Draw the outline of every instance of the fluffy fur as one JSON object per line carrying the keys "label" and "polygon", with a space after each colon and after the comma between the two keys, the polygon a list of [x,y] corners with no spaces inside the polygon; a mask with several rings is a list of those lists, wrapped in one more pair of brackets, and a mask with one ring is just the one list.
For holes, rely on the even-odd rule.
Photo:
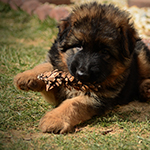
{"label": "fluffy fur", "polygon": [[[43,132],[63,133],[70,132],[74,126],[91,118],[96,115],[100,115],[104,114],[106,110],[112,109],[116,105],[120,104],[120,105],[128,103],[134,99],[134,97],[138,97],[142,101],[150,100],[150,52],[148,49],[139,37],[130,19],[129,13],[120,10],[112,5],[103,5],[95,3],[91,3],[82,5],[74,9],[70,15],[70,16],[60,22],[59,27],[59,32],[57,38],[48,54],[46,62],[32,69],[19,74],[14,79],[16,86],[20,89],[28,91],[29,90],[40,91],[47,101],[58,106],[58,107],[48,113],[40,120],[40,127]],[[41,81],[37,79],[38,75],[47,71],[55,70],[54,69],[70,72],[74,77],[86,84],[90,83],[93,84],[99,84],[101,87],[98,92],[85,93],[74,89],[68,91],[61,87],[54,88],[53,90],[47,92],[45,89],[45,84]]]}

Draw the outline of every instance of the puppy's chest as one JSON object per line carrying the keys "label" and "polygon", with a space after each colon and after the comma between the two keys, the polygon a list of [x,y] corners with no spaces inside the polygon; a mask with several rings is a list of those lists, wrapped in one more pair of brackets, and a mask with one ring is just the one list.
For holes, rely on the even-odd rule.
{"label": "puppy's chest", "polygon": [[113,99],[117,97],[119,94],[122,88],[121,87],[118,89],[113,90],[111,89],[112,90],[106,89],[102,89],[96,92],[97,91],[90,91],[86,92],[80,91],[77,90],[72,87],[70,88],[72,89],[65,89],[66,96],[68,99],[80,96],[85,96],[85,97],[87,96],[93,98],[94,98],[98,101],[105,100],[103,99],[108,99],[112,98],[110,99],[114,98]]}

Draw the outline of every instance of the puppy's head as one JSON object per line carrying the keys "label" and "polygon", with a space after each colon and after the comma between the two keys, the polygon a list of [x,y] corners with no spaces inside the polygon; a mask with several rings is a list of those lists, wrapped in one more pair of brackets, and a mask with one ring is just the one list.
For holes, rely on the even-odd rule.
{"label": "puppy's head", "polygon": [[61,22],[59,26],[59,32],[58,36],[59,46],[60,55],[62,56],[63,62],[65,62],[67,67],[71,74],[81,81],[87,83],[85,82],[96,83],[101,83],[107,80],[113,79],[124,72],[129,66],[137,39],[139,38],[134,28],[132,23],[130,23],[130,17],[128,13],[120,10],[112,5],[102,5],[95,3],[89,3],[91,4],[86,4],[76,8],[70,15],[70,16]]}

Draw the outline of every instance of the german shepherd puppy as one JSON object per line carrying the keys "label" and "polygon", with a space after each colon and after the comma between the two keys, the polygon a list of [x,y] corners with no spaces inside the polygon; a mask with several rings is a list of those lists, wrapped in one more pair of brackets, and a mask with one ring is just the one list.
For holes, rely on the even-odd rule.
{"label": "german shepherd puppy", "polygon": [[[30,90],[41,92],[47,101],[56,105],[57,106],[54,110],[47,112],[40,122],[40,128],[43,132],[62,133],[70,132],[74,126],[91,118],[96,115],[100,115],[104,114],[106,110],[112,109],[116,105],[126,104],[134,100],[135,95],[137,97],[142,101],[150,100],[150,52],[143,42],[141,40],[131,21],[129,13],[121,10],[113,5],[102,5],[95,2],[94,3],[84,4],[78,7],[76,7],[68,17],[60,22],[59,27],[59,32],[56,40],[48,53],[46,62],[37,66],[34,68],[18,74],[14,80],[15,84],[19,89],[27,91]],[[88,94],[74,89],[70,91],[66,90],[62,87],[56,87],[49,91],[45,90],[46,86],[45,83],[37,78],[38,75],[47,71],[51,71],[57,69],[62,71],[69,72],[77,79],[85,84],[97,84],[100,86],[99,91],[92,91]]]}

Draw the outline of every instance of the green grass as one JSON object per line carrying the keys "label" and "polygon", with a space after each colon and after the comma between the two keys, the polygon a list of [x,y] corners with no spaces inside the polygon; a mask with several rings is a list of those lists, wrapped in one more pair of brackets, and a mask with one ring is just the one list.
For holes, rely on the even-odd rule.
{"label": "green grass", "polygon": [[56,22],[49,18],[42,22],[35,16],[30,16],[24,12],[11,10],[8,5],[0,4],[0,149],[10,150],[48,149],[77,150],[88,149],[92,150],[99,149],[105,150],[112,149],[126,150],[131,149],[142,149],[146,150],[150,149],[150,124],[149,119],[150,113],[148,110],[146,115],[144,116],[143,121],[135,121],[131,119],[132,115],[140,115],[141,112],[134,110],[122,112],[110,112],[105,117],[99,118],[96,117],[89,121],[78,126],[79,131],[75,133],[65,135],[43,134],[38,129],[38,125],[39,119],[43,116],[45,112],[53,108],[46,102],[44,100],[39,93],[18,91],[13,84],[13,78],[18,73],[34,67],[36,65],[44,61],[47,52],[57,34]]}

